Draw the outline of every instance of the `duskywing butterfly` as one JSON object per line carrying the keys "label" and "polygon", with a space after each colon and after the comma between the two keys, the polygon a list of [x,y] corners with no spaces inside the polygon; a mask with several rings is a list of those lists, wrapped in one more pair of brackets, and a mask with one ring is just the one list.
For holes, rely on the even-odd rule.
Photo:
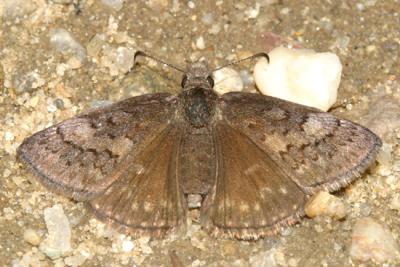
{"label": "duskywing butterfly", "polygon": [[[243,239],[256,239],[278,231],[281,227],[296,222],[304,213],[304,206],[309,196],[320,190],[335,191],[347,185],[363,172],[374,159],[381,145],[380,139],[369,130],[353,122],[339,118],[317,109],[254,93],[235,92],[218,95],[213,91],[212,73],[202,62],[191,64],[182,79],[182,92],[177,96],[166,93],[148,94],[127,99],[77,116],[50,127],[25,139],[18,150],[18,157],[32,168],[44,185],[75,200],[87,202],[89,207],[98,218],[134,235],[149,235],[159,237],[177,229],[186,223],[188,196],[201,195],[200,224],[215,236]],[[141,51],[136,54],[156,59]],[[263,53],[254,56],[268,56]]]}

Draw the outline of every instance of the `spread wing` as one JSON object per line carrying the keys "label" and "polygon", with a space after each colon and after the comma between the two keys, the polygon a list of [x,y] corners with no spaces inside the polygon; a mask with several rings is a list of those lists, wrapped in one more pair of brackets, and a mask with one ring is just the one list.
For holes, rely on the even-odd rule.
{"label": "spread wing", "polygon": [[178,169],[180,163],[178,155],[179,151],[179,147],[182,137],[182,133],[178,127],[170,126],[165,130],[156,138],[139,154],[135,160],[136,166],[132,166],[121,173],[121,178],[113,183],[103,194],[89,201],[89,206],[97,217],[106,222],[111,224],[120,231],[126,232],[136,236],[139,236],[144,234],[159,237],[176,229],[184,223],[186,208],[184,197],[180,185],[180,179]]}
{"label": "spread wing", "polygon": [[338,118],[333,115],[319,110],[267,96],[262,96],[254,94],[238,93],[229,93],[222,96],[221,108],[224,120],[230,125],[244,134],[261,149],[270,156],[272,160],[290,176],[293,181],[301,187],[303,191],[311,194],[323,189],[330,191],[334,191],[348,184],[362,173],[374,159],[381,145],[380,139],[369,130],[353,122]]}
{"label": "spread wing", "polygon": [[233,237],[241,239],[255,239],[277,231],[283,225],[294,223],[304,212],[304,205],[308,196],[322,189],[334,191],[348,184],[363,172],[373,160],[381,145],[380,139],[369,130],[357,124],[318,110],[271,97],[245,93],[229,93],[222,96],[219,103],[218,120],[214,127],[214,136],[216,147],[217,167],[215,184],[205,201],[202,212],[202,225],[216,236]]}
{"label": "spread wing", "polygon": [[103,108],[100,108],[72,118],[50,127],[25,139],[18,149],[17,153],[19,158],[27,164],[39,178],[42,183],[54,190],[77,200],[86,200],[92,198],[102,192],[129,170],[138,171],[140,167],[135,161],[145,148],[173,123],[177,104],[177,98],[167,93],[138,96],[128,99]]}

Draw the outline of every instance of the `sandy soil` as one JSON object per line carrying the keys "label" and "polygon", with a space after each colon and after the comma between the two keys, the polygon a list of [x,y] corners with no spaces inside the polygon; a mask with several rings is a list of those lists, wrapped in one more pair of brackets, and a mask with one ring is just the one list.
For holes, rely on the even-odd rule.
{"label": "sandy soil", "polygon": [[[125,1],[120,9],[105,5],[102,1],[86,0],[81,1],[3,0],[0,9],[2,24],[0,35],[1,90],[0,103],[0,266],[104,266],[257,266],[257,262],[277,266],[381,266],[374,261],[360,262],[350,257],[351,235],[354,224],[360,217],[371,217],[390,230],[399,244],[400,226],[399,211],[400,175],[400,107],[399,55],[400,39],[399,1],[302,1],[185,1],[169,0]],[[24,166],[16,161],[16,149],[25,137],[39,130],[70,117],[90,107],[148,92],[179,92],[181,75],[175,71],[150,62],[126,74],[130,63],[115,61],[119,46],[123,48],[123,58],[128,58],[135,49],[143,49],[168,62],[184,67],[186,63],[203,57],[214,67],[259,51],[267,51],[279,44],[286,44],[322,51],[331,51],[338,55],[343,65],[343,72],[338,101],[332,111],[337,115],[363,124],[378,134],[383,140],[384,148],[378,163],[347,189],[336,194],[349,206],[347,217],[340,221],[329,218],[306,219],[276,236],[253,242],[214,239],[193,223],[187,235],[170,237],[164,240],[134,239],[118,234],[93,218],[81,204],[52,193],[37,183]],[[42,211],[56,204],[61,205],[71,225],[72,237],[72,250],[58,259],[51,259],[42,252],[39,244],[46,238],[47,230]],[[63,29],[73,36],[68,48],[58,46],[52,38],[55,29]],[[249,62],[234,67],[246,75],[250,74],[254,63]],[[386,266],[400,266],[399,257],[388,262]],[[250,83],[245,90],[255,91],[254,84]],[[33,230],[33,236],[27,237],[27,229]]]}

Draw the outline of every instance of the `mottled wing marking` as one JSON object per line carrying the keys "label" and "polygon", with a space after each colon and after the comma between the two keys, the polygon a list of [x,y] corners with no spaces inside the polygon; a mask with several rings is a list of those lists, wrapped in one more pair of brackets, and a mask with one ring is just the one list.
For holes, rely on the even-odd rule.
{"label": "mottled wing marking", "polygon": [[154,94],[130,98],[112,105],[94,110],[67,120],[37,133],[25,139],[18,150],[18,157],[28,164],[39,177],[40,181],[52,189],[78,200],[84,200],[89,199],[103,191],[111,184],[120,177],[122,173],[134,163],[136,155],[141,151],[170,124],[170,120],[173,120],[177,104],[177,98],[168,94]]}
{"label": "mottled wing marking", "polygon": [[257,239],[263,236],[274,233],[283,226],[296,222],[303,213],[303,206],[307,197],[303,192],[290,178],[269,156],[242,133],[228,125],[221,122],[215,126],[214,136],[216,141],[217,169],[215,185],[205,201],[202,211],[202,223],[213,235],[218,236],[243,239]]}
{"label": "mottled wing marking", "polygon": [[274,160],[306,193],[310,194],[322,189],[334,191],[348,184],[363,172],[374,158],[381,145],[380,139],[369,130],[355,123],[338,118],[328,113],[312,108],[296,104],[268,96],[262,96],[254,94],[238,93],[223,94],[220,106],[222,110],[223,118],[234,128],[239,130],[247,136],[260,148]]}
{"label": "mottled wing marking", "polygon": [[137,236],[145,234],[153,236],[161,236],[174,229],[184,222],[186,206],[184,206],[184,200],[182,191],[179,185],[180,179],[178,170],[179,162],[178,152],[182,134],[181,130],[174,126],[170,126],[140,153],[135,160],[136,166],[131,166],[135,169],[127,169],[121,174],[121,178],[115,182],[100,196],[90,201],[90,207],[96,216],[100,219],[111,224],[119,230]]}

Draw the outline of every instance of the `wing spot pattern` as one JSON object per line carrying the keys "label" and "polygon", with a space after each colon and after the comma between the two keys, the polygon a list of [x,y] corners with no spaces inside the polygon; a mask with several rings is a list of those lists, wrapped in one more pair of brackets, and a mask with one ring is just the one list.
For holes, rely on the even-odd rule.
{"label": "wing spot pattern", "polygon": [[249,210],[249,205],[246,203],[241,203],[239,207],[241,212],[248,212]]}
{"label": "wing spot pattern", "polygon": [[279,190],[282,194],[286,195],[288,192],[287,193],[287,188],[283,186],[281,186]]}

